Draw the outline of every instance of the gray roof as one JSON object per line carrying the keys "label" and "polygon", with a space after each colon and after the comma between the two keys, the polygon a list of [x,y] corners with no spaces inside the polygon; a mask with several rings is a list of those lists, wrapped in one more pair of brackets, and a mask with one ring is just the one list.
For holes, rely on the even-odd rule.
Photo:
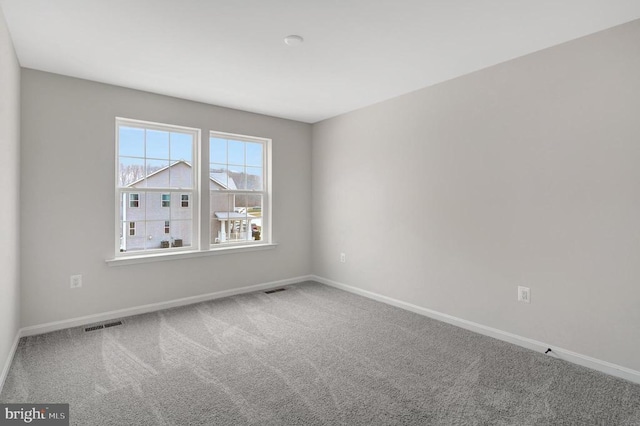
{"label": "gray roof", "polygon": [[[231,176],[229,176],[227,172],[215,172],[210,174],[210,180],[216,183],[221,186],[225,189],[236,190],[237,188],[235,182]],[[127,187],[132,187],[137,184],[150,177],[165,171],[181,162],[189,167],[193,167],[189,163],[183,160],[179,160],[168,166],[162,168],[153,172],[148,175],[133,182],[127,185]],[[227,184],[223,183],[227,180]]]}
{"label": "gray roof", "polygon": [[[235,190],[237,189],[235,182],[231,176],[229,176],[227,172],[211,172],[210,175],[210,179],[218,184],[222,186],[226,189]],[[223,182],[227,181],[228,178],[228,184],[224,184]]]}

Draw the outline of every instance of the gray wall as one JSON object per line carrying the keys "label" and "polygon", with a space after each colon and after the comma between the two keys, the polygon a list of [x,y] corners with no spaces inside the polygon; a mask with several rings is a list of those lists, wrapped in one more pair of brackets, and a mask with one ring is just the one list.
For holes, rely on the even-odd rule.
{"label": "gray wall", "polygon": [[19,155],[20,123],[20,69],[1,9],[0,10],[0,192],[4,201],[0,204],[0,233],[2,240],[0,247],[0,270],[2,275],[0,279],[0,373],[4,365],[20,325],[19,248]]}
{"label": "gray wall", "polygon": [[[314,125],[312,158],[313,270],[316,275],[614,363],[640,371],[640,47],[640,20],[542,51]],[[531,305],[516,302],[517,284],[532,287]],[[347,264],[339,263],[339,252],[346,252]]]}
{"label": "gray wall", "polygon": [[[22,260],[22,327],[120,309],[304,275],[310,272],[310,207],[311,125],[228,109],[36,71],[22,69],[22,221],[21,228]],[[114,267],[107,266],[105,260],[114,256],[115,232],[115,197],[114,190],[115,116],[193,127],[204,129],[203,140],[207,143],[209,130],[273,138],[273,238],[279,244],[275,249]],[[69,290],[70,274],[83,274],[84,285],[79,289]]]}

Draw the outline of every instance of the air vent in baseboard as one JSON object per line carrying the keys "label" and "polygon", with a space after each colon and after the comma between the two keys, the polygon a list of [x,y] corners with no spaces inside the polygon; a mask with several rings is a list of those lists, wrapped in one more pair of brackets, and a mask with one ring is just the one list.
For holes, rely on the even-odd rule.
{"label": "air vent in baseboard", "polygon": [[116,326],[122,325],[123,321],[120,320],[112,322],[88,327],[85,328],[85,332],[96,331],[94,330],[104,329]]}
{"label": "air vent in baseboard", "polygon": [[284,291],[287,289],[283,288],[278,288],[280,289],[268,290],[270,291],[265,291],[266,294],[270,294],[278,292]]}

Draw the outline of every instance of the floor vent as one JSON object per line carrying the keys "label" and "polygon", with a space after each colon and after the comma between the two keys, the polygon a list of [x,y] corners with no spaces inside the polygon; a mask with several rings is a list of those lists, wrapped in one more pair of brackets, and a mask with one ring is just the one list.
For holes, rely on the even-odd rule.
{"label": "floor vent", "polygon": [[287,289],[283,288],[278,288],[280,289],[268,290],[270,291],[265,291],[266,294],[270,294],[278,292],[284,291]]}
{"label": "floor vent", "polygon": [[92,326],[85,328],[85,332],[88,332],[112,327],[122,325],[123,321],[119,320],[118,321]]}

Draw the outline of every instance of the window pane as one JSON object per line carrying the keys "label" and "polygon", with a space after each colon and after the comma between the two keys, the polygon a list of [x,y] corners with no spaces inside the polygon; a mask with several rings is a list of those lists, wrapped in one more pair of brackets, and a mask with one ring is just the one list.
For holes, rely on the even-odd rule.
{"label": "window pane", "polygon": [[230,231],[229,240],[234,241],[247,241],[251,237],[247,233],[249,229],[249,224],[247,210],[247,195],[235,195],[235,204],[229,229]]}
{"label": "window pane", "polygon": [[227,164],[227,143],[226,139],[215,138],[213,136],[210,140],[210,163],[218,163]]}
{"label": "window pane", "polygon": [[246,171],[247,189],[259,191],[263,191],[263,177],[262,168],[248,167],[247,166]]}
{"label": "window pane", "polygon": [[211,196],[211,242],[214,244],[220,244],[260,240],[262,228],[262,195],[228,194],[212,191]]}
{"label": "window pane", "polygon": [[229,188],[228,174],[226,165],[214,164],[210,164],[210,190],[232,189],[236,188]]}
{"label": "window pane", "polygon": [[121,126],[119,129],[119,156],[140,157],[145,157],[144,144],[144,129],[134,128]]}
{"label": "window pane", "polygon": [[[119,202],[119,208],[120,228],[118,233],[120,240],[120,252],[128,251],[143,250],[145,246],[144,243],[145,231],[145,220],[146,216],[145,207],[147,193],[143,192],[123,192]],[[131,201],[138,201],[138,207],[131,207]]]}
{"label": "window pane", "polygon": [[250,166],[263,167],[263,145],[259,143],[252,143],[246,142],[246,165]]}
{"label": "window pane", "polygon": [[263,199],[262,195],[256,194],[247,195],[247,215],[250,221],[252,232],[253,240],[262,240],[262,209]]}
{"label": "window pane", "polygon": [[235,195],[231,194],[216,192],[212,191],[210,199],[210,210],[213,215],[220,212],[225,213],[233,210],[235,206],[234,199]]}
{"label": "window pane", "polygon": [[119,157],[118,179],[118,183],[120,187],[132,186],[137,187],[144,187],[146,184],[143,179],[145,175],[145,160],[143,159],[126,157]]}
{"label": "window pane", "polygon": [[230,212],[234,211],[235,204],[234,201],[235,196],[233,194],[229,194],[211,191],[210,203],[211,221],[211,243],[222,243],[227,241],[227,239],[229,228],[229,222]]}
{"label": "window pane", "polygon": [[163,131],[151,130],[147,130],[146,137],[146,158],[169,159],[169,132]]}
{"label": "window pane", "polygon": [[246,189],[246,179],[244,169],[245,168],[241,166],[237,166],[229,165],[229,186],[233,185],[235,187],[230,189]]}
{"label": "window pane", "polygon": [[144,221],[146,216],[145,209],[146,193],[125,193],[122,194],[119,204],[120,220],[125,221]]}
{"label": "window pane", "polygon": [[192,222],[187,220],[171,220],[171,247],[188,247],[192,246],[191,235],[192,237]]}
{"label": "window pane", "polygon": [[[167,208],[159,208],[158,203],[162,201],[162,194],[156,193],[140,194],[142,199],[146,198],[148,200],[146,212],[140,213],[140,209],[136,209],[138,214],[132,215],[130,209],[121,210],[120,250],[124,252],[149,249],[157,249],[175,247],[192,246],[192,233],[191,208],[186,208],[179,211]],[[172,201],[181,199],[179,193],[168,194]],[[128,199],[126,193],[123,199]],[[176,215],[169,213],[176,211]]]}
{"label": "window pane", "polygon": [[169,169],[169,162],[160,160],[147,160],[146,163],[147,178],[146,181],[148,187],[169,187],[169,175],[171,171]]}
{"label": "window pane", "polygon": [[[129,252],[133,251],[144,250],[145,246],[145,221],[134,221],[136,222],[126,221],[121,222],[120,252]],[[130,235],[132,229],[135,229],[135,235]],[[134,223],[134,228],[131,227],[131,223]]]}
{"label": "window pane", "polygon": [[248,213],[247,212],[247,195],[243,194],[236,194],[235,197],[235,202],[234,211],[237,213],[242,215],[242,219],[246,219]]}
{"label": "window pane", "polygon": [[145,213],[145,220],[171,220],[170,208],[166,207],[163,207],[163,201],[162,196],[163,194],[155,192],[150,192],[146,194]]}
{"label": "window pane", "polygon": [[189,202],[186,201],[187,205],[185,205],[185,200],[181,199],[185,194],[173,193],[171,195],[171,203],[170,212],[171,220],[179,220],[177,219],[186,220],[192,218],[192,210]]}
{"label": "window pane", "polygon": [[237,141],[229,140],[228,143],[228,164],[243,165],[245,164],[245,156],[244,149],[245,143]]}
{"label": "window pane", "polygon": [[170,179],[169,186],[173,188],[193,188],[193,168],[188,164],[184,162],[176,162],[171,165],[170,170]]}
{"label": "window pane", "polygon": [[185,161],[191,164],[193,160],[193,143],[192,136],[188,134],[171,132],[170,135],[170,158],[173,160],[178,160]]}
{"label": "window pane", "polygon": [[[145,248],[148,249],[152,249],[169,248],[168,239],[164,232],[164,221],[146,221]],[[163,246],[163,241],[168,242],[164,244],[166,247]]]}

